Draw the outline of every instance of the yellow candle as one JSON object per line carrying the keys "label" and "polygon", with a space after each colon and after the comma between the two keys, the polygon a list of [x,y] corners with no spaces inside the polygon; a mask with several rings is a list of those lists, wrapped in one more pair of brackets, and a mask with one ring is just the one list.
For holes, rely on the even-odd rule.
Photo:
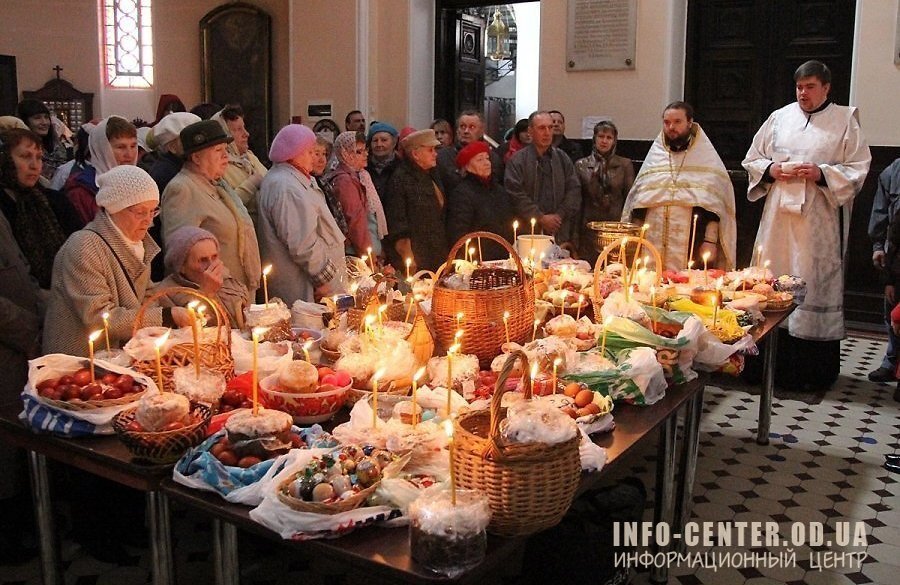
{"label": "yellow candle", "polygon": [[302,345],[302,350],[304,354],[305,360],[309,363],[311,363],[310,354],[309,355],[309,350],[312,344],[312,340],[308,340]]}
{"label": "yellow candle", "polygon": [[416,427],[418,420],[417,389],[419,379],[421,379],[425,372],[426,368],[423,366],[417,370],[413,377],[412,386],[412,415],[413,427]]}
{"label": "yellow candle", "polygon": [[519,225],[519,224],[518,220],[515,220],[512,225],[513,229],[513,245],[515,245],[517,238],[517,232]]}
{"label": "yellow candle", "polygon": [[411,293],[407,297],[408,301],[409,300],[407,313],[404,322],[408,322],[409,321],[412,310],[414,304],[417,299],[417,297]]}
{"label": "yellow candle", "polygon": [[156,359],[156,368],[157,380],[160,392],[164,391],[164,383],[161,366],[161,347],[167,342],[171,329],[169,329],[155,341]]}
{"label": "yellow candle", "polygon": [[553,360],[552,377],[552,393],[555,394],[557,393],[557,373],[558,367],[561,363],[561,359],[557,357]]}
{"label": "yellow candle", "polygon": [[269,328],[256,327],[252,331],[252,404],[253,402],[252,413],[255,417],[258,413],[259,406],[258,395],[258,349],[259,339]]}
{"label": "yellow candle", "polygon": [[483,262],[482,249],[480,236],[476,239],[477,243],[478,251],[479,262]]}
{"label": "yellow candle", "polygon": [[454,507],[456,504],[456,488],[454,460],[454,450],[453,427],[452,421],[448,419],[443,422],[443,426],[448,439],[449,463],[450,481],[451,503]]}
{"label": "yellow candle", "polygon": [[633,269],[639,259],[643,240],[646,232],[649,229],[650,225],[645,223],[642,227],[640,233],[640,238],[638,241],[633,263]]}
{"label": "yellow candle", "polygon": [[509,311],[505,311],[503,315],[504,328],[505,332],[506,343],[508,344],[510,343],[510,339],[508,323],[510,315]]}
{"label": "yellow candle", "polygon": [[702,257],[704,265],[704,278],[705,286],[708,286],[708,261],[710,257],[710,253],[711,252],[707,251],[703,253]]}
{"label": "yellow candle", "polygon": [[412,262],[412,258],[408,256],[405,260],[406,272],[406,278],[409,282],[411,280],[411,276],[410,271]]}
{"label": "yellow candle", "polygon": [[532,217],[530,220],[531,229],[532,243],[532,248],[533,246],[533,238],[535,234],[536,218]]}
{"label": "yellow candle", "polygon": [[267,287],[267,278],[270,273],[272,269],[272,265],[270,264],[264,267],[262,273],[263,278],[264,296],[265,305],[268,306],[269,302],[268,292]]}
{"label": "yellow candle", "polygon": [[187,308],[191,319],[191,323],[193,340],[195,375],[196,379],[200,377],[200,347],[199,340],[198,321],[196,311],[196,307],[199,303],[199,301],[195,300],[188,303]]}
{"label": "yellow candle", "polygon": [[536,332],[538,327],[540,323],[540,319],[535,319],[533,323],[533,327],[532,342],[535,341],[536,337]]}
{"label": "yellow candle", "polygon": [[464,330],[460,329],[455,332],[454,339],[454,344],[458,346],[460,348],[460,352],[462,350],[461,345],[461,339],[464,334]]}
{"label": "yellow candle", "polygon": [[371,265],[373,275],[376,271],[376,268],[374,256],[372,253],[372,249],[371,247],[367,247],[367,254],[369,258]]}
{"label": "yellow candle", "polygon": [[580,318],[580,314],[581,308],[584,302],[584,295],[580,294],[578,298],[578,305],[576,311],[576,320],[577,322]]}
{"label": "yellow candle", "polygon": [[378,418],[378,387],[379,379],[385,374],[385,369],[381,367],[374,375],[372,379],[373,384],[372,405],[372,427],[376,429]]}
{"label": "yellow candle", "polygon": [[[693,259],[693,254],[696,236],[696,229],[698,218],[698,214],[694,214],[691,233],[688,253],[688,257],[691,262]],[[690,262],[688,267],[690,270]]]}
{"label": "yellow candle", "polygon": [[603,356],[605,352],[606,339],[607,335],[607,330],[612,318],[611,316],[604,319],[603,324],[602,336],[601,349],[601,356]]}
{"label": "yellow candle", "polygon": [[448,349],[447,356],[447,417],[449,418],[452,412],[451,407],[452,385],[452,355],[458,350],[458,346],[455,344]]}
{"label": "yellow candle", "polygon": [[111,352],[111,348],[109,336],[109,321],[110,313],[105,311],[102,315],[103,323],[104,324],[103,329],[105,340],[106,350],[108,354]]}
{"label": "yellow candle", "polygon": [[90,379],[92,383],[96,381],[95,375],[94,358],[94,343],[99,337],[102,332],[100,329],[91,333],[88,338],[89,348]]}

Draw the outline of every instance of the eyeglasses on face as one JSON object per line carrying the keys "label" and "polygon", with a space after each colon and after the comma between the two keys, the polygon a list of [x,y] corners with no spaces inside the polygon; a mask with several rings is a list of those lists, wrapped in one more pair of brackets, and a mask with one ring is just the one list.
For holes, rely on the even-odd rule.
{"label": "eyeglasses on face", "polygon": [[153,219],[159,216],[161,212],[161,208],[157,207],[150,211],[138,211],[130,207],[127,209],[132,216],[139,220]]}

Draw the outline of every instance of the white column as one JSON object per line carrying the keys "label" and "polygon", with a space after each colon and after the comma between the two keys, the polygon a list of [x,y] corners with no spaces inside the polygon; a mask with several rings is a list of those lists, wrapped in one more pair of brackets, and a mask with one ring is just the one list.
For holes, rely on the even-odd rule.
{"label": "white column", "polygon": [[419,129],[427,128],[433,118],[434,88],[435,8],[435,3],[430,0],[408,0],[409,14],[408,58],[409,68],[407,87],[407,123]]}
{"label": "white column", "polygon": [[516,119],[527,118],[530,114],[538,109],[539,86],[540,48],[540,2],[528,2],[512,5],[515,14],[517,30],[517,57],[515,77],[516,87]]}

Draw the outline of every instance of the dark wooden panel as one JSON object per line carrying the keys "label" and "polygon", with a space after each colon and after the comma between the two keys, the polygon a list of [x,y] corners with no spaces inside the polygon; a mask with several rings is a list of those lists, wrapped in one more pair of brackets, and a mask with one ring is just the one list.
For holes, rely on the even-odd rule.
{"label": "dark wooden panel", "polygon": [[16,68],[16,60],[15,56],[5,55],[0,55],[0,115],[15,115],[18,102],[18,90]]}

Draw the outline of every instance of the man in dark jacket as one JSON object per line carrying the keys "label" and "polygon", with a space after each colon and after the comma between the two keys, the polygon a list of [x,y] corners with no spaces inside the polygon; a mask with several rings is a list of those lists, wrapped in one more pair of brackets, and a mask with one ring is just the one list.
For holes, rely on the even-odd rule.
{"label": "man in dark jacket", "polygon": [[385,210],[389,232],[387,251],[391,262],[400,271],[408,258],[412,260],[411,271],[422,269],[434,270],[445,261],[449,250],[445,228],[446,214],[446,199],[443,191],[433,172],[437,161],[437,147],[440,143],[431,129],[414,132],[401,141],[404,158],[392,175],[388,187],[391,196],[385,205]]}
{"label": "man in dark jacket", "polygon": [[573,163],[584,156],[583,150],[578,142],[569,139],[565,136],[566,124],[564,115],[559,110],[550,110],[549,113],[553,122],[553,146],[558,148],[567,154]]}

